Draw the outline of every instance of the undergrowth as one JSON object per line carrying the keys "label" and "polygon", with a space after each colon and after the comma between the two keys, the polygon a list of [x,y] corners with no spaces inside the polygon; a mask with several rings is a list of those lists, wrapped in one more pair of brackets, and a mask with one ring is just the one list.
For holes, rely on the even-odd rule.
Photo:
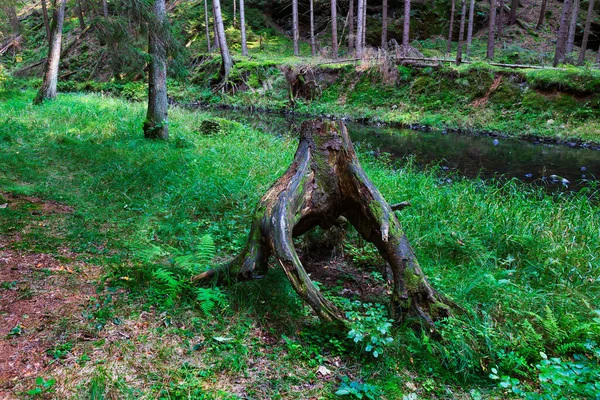
{"label": "undergrowth", "polygon": [[[0,192],[16,195],[33,195],[71,205],[74,213],[46,219],[54,224],[38,225],[32,213],[0,208],[0,235],[20,238],[10,246],[33,252],[56,252],[60,246],[91,258],[104,269],[105,292],[89,305],[86,313],[94,335],[128,324],[138,326],[134,337],[107,336],[112,339],[71,340],[73,357],[61,358],[54,388],[63,397],[87,397],[91,392],[113,397],[218,398],[286,398],[358,393],[391,398],[482,396],[487,397],[520,396],[514,389],[540,396],[567,397],[596,390],[598,321],[600,276],[597,188],[593,185],[576,194],[550,195],[515,181],[440,180],[437,168],[420,171],[409,162],[377,159],[360,149],[360,157],[366,172],[390,202],[409,200],[413,204],[398,215],[432,285],[461,306],[450,319],[437,322],[440,337],[430,336],[410,322],[390,327],[381,306],[363,301],[352,310],[356,328],[353,333],[334,332],[318,324],[276,267],[261,281],[198,289],[190,280],[193,275],[234,255],[244,245],[254,205],[273,181],[286,170],[298,142],[294,136],[277,137],[219,118],[220,132],[208,136],[200,133],[202,121],[215,119],[211,114],[172,108],[170,115],[171,142],[144,141],[141,131],[145,105],[99,95],[61,94],[57,100],[38,107],[31,106],[32,91],[5,91],[0,94]],[[351,230],[346,235],[346,260],[365,267],[365,274],[383,286],[383,277],[370,267],[382,264],[378,254]],[[343,304],[339,290],[323,288],[329,298]],[[566,374],[576,387],[559,384],[557,379]],[[490,373],[509,384],[498,387]],[[156,315],[157,323],[148,325],[148,315]]]}

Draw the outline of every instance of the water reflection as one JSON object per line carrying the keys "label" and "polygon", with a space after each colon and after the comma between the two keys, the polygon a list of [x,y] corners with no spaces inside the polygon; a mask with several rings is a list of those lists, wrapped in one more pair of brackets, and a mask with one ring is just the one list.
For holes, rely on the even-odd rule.
{"label": "water reflection", "polygon": [[[425,165],[438,164],[445,170],[456,172],[469,177],[492,178],[490,177],[518,178],[525,182],[545,185],[551,190],[577,190],[600,176],[600,151],[587,148],[576,148],[554,144],[536,144],[521,140],[480,136],[445,134],[438,132],[425,132],[396,128],[368,126],[355,123],[346,123],[351,137],[354,142],[371,148],[374,154],[389,153],[392,158],[413,157],[416,165]],[[246,124],[260,130],[278,135],[287,135],[296,133],[303,118],[286,118],[278,114],[244,112],[246,111],[215,111],[220,116]]]}

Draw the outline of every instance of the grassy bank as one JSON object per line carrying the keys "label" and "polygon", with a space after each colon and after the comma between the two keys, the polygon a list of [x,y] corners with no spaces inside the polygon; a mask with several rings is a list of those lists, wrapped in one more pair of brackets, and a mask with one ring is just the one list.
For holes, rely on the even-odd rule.
{"label": "grassy bank", "polygon": [[[0,381],[0,389],[12,395],[38,389],[55,397],[176,398],[334,398],[336,391],[393,399],[414,393],[423,398],[472,398],[523,397],[523,391],[541,393],[543,398],[588,397],[597,392],[600,324],[599,318],[600,240],[598,204],[588,199],[595,189],[556,198],[520,184],[457,179],[449,183],[439,179],[438,170],[418,171],[409,163],[393,164],[358,151],[365,170],[390,202],[410,200],[413,206],[401,211],[401,220],[431,283],[462,307],[452,319],[438,322],[443,339],[431,338],[408,324],[393,327],[383,335],[394,339],[376,359],[364,346],[346,338],[346,332],[330,332],[316,321],[308,308],[301,304],[276,266],[262,281],[198,290],[188,283],[191,273],[234,254],[244,242],[252,209],[271,182],[287,168],[297,145],[296,137],[278,138],[226,120],[216,120],[222,128],[218,134],[203,135],[202,123],[213,116],[173,108],[170,115],[171,140],[166,143],[145,141],[140,134],[145,105],[97,95],[62,94],[57,101],[32,107],[33,92],[0,92],[0,206],[0,252],[6,255],[42,255],[56,260],[56,269],[37,261],[21,279],[2,281],[0,301],[17,292],[23,302],[43,295],[31,281],[56,279],[98,285],[98,291],[81,300],[77,312],[49,319],[42,328],[32,327],[33,314],[5,332],[2,346],[20,346],[46,331],[41,352],[46,367],[37,374]],[[324,293],[357,315],[356,328],[371,338],[386,319],[372,303],[358,306],[347,301],[378,302],[377,296],[365,296],[366,289],[383,285],[378,255],[353,232],[340,235],[345,245],[332,251],[334,236],[318,233],[299,240],[296,247],[325,255],[304,260],[321,279]],[[325,265],[332,275],[319,273]],[[371,312],[371,320],[359,316]]]}
{"label": "grassy bank", "polygon": [[[400,66],[378,65],[378,60],[358,66],[353,64],[339,65],[306,66],[302,80],[310,83],[312,89],[291,100],[290,87],[281,69],[289,65],[299,70],[302,65],[302,59],[272,58],[268,60],[250,60],[239,59],[232,73],[230,90],[225,93],[214,93],[209,85],[217,76],[219,64],[218,59],[207,61],[195,69],[184,83],[172,80],[169,85],[169,96],[182,103],[197,102],[204,104],[298,112],[313,115],[327,115],[381,123],[497,134],[515,137],[537,137],[565,141],[600,144],[600,71],[582,68],[572,68],[565,70],[517,70],[491,66],[484,63],[438,68],[412,68]],[[61,91],[85,91],[111,93],[133,100],[144,100],[147,95],[146,83],[140,82],[88,82],[66,81],[58,84]],[[8,87],[38,87],[39,81],[8,80]]]}

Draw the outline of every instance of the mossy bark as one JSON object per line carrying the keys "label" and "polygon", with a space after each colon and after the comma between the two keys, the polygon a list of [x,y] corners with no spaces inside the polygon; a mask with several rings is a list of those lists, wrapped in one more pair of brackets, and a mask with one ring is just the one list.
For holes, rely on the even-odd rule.
{"label": "mossy bark", "polygon": [[434,318],[448,316],[450,310],[445,299],[432,288],[422,271],[411,247],[393,210],[370,180],[360,165],[344,124],[331,122],[307,121],[302,124],[300,142],[294,159],[290,167],[271,187],[260,201],[255,213],[248,241],[240,254],[227,264],[199,275],[194,279],[203,280],[212,278],[248,280],[267,273],[269,256],[273,255],[286,274],[295,290],[313,309],[322,320],[328,322],[345,323],[344,314],[324,297],[308,276],[294,248],[293,239],[318,226],[328,230],[342,217],[352,224],[365,239],[375,245],[392,272],[391,310],[393,317],[400,320],[411,314],[423,319],[428,326],[433,327]]}

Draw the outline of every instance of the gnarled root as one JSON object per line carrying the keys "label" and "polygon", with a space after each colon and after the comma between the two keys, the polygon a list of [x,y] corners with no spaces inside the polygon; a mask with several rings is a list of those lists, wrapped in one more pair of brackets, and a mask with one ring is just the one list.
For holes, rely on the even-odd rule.
{"label": "gnarled root", "polygon": [[410,205],[407,201],[390,206],[366,175],[360,165],[344,124],[331,122],[307,121],[302,124],[300,141],[294,160],[284,175],[275,182],[260,201],[254,215],[251,231],[246,245],[240,254],[227,264],[196,276],[196,280],[215,278],[222,281],[226,279],[247,280],[267,273],[269,256],[274,256],[300,297],[308,303],[323,321],[346,324],[344,316],[333,304],[324,297],[308,276],[293,245],[293,237],[299,236],[317,226],[328,229],[346,219],[368,241],[374,244],[388,265],[392,275],[391,309],[393,317],[399,320],[408,315],[419,316],[431,329],[435,318],[448,316],[450,312],[449,302],[432,288],[423,273],[394,212]]}

